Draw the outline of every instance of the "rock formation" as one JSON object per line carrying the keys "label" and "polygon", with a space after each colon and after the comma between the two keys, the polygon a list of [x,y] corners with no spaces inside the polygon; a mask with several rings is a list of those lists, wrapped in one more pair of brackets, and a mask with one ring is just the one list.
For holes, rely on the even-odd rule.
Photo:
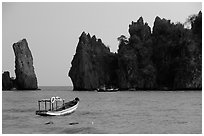
{"label": "rock formation", "polygon": [[13,46],[15,57],[15,67],[16,81],[17,87],[15,87],[19,90],[34,90],[38,88],[37,83],[37,79],[34,71],[33,62],[33,58],[27,42],[26,39],[24,39],[18,42],[13,44]]}
{"label": "rock formation", "polygon": [[186,89],[201,89],[201,66],[201,58],[202,52],[201,43],[199,39],[194,38],[191,30],[185,29],[183,25],[179,23],[175,24],[170,22],[170,20],[163,19],[156,17],[154,24],[152,36],[154,40],[153,41],[154,46],[153,55],[153,61],[156,67],[157,71],[157,83],[161,88],[165,87],[171,90]]}
{"label": "rock formation", "polygon": [[10,77],[10,73],[8,71],[4,71],[6,72],[2,73],[2,90],[9,90],[13,88],[13,82],[11,78]]}
{"label": "rock formation", "polygon": [[118,74],[119,80],[119,88],[124,89],[154,89],[156,86],[156,70],[152,63],[151,57],[152,55],[152,41],[150,37],[151,36],[151,32],[150,28],[147,23],[144,23],[142,17],[140,17],[137,22],[133,22],[131,23],[133,24],[129,25],[129,30],[130,36],[129,41],[124,42],[120,41],[120,43],[118,53],[118,58],[119,70]]}
{"label": "rock formation", "polygon": [[69,74],[73,82],[74,90],[92,90],[104,85],[117,87],[122,90],[130,89],[133,90],[173,90],[202,89],[202,14],[200,11],[199,14],[194,16],[189,19],[192,27],[191,29],[186,29],[183,24],[179,23],[173,24],[170,20],[162,19],[156,16],[152,33],[150,28],[147,23],[144,23],[142,16],[136,22],[132,22],[129,26],[129,31],[130,37],[126,38],[124,35],[118,36],[119,44],[118,53],[111,53],[109,49],[99,40],[97,40],[95,36],[91,37],[83,32],[79,39],[79,41]]}
{"label": "rock formation", "polygon": [[116,55],[110,52],[110,49],[103,44],[101,40],[102,39],[98,39],[94,36],[91,37],[90,35],[83,32],[80,37],[79,40],[76,51],[76,53],[71,63],[73,65],[72,66],[69,72],[69,76],[70,76],[73,83],[74,89],[75,90],[93,90],[99,87],[104,85],[108,86],[110,85],[114,85],[118,82],[114,79],[117,79],[116,75],[115,66],[118,66],[113,63],[117,63],[116,59]]}

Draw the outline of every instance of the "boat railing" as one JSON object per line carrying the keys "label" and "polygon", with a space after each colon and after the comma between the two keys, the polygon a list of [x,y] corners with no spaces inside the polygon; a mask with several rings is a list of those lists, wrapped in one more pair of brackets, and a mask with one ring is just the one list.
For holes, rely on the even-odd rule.
{"label": "boat railing", "polygon": [[[58,108],[64,106],[64,101],[66,100],[59,98],[61,97],[53,97],[49,99],[46,99],[38,100],[38,104],[39,110],[40,112],[53,111],[57,110]],[[62,102],[62,106],[58,106],[58,102]],[[42,105],[44,105],[44,109],[41,108]],[[48,104],[50,106],[47,106],[47,102]],[[44,104],[41,104],[42,103]]]}

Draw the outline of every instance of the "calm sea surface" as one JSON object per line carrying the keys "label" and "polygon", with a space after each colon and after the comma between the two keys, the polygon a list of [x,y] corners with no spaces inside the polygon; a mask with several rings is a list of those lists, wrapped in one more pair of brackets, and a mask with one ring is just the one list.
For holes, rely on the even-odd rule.
{"label": "calm sea surface", "polygon": [[[68,87],[39,87],[43,90],[37,91],[2,91],[2,134],[8,134],[24,133],[28,134],[33,133],[46,133],[44,134],[55,133],[59,134],[68,133],[81,133],[92,134],[109,133],[113,134],[126,133],[138,134],[139,133],[147,134],[164,133],[174,133],[178,134],[189,133],[202,133],[202,91],[180,91],[176,92],[166,91],[140,91],[132,92],[128,91],[118,92],[103,92],[73,91]],[[81,101],[77,110],[73,114],[66,116],[44,117],[35,115],[35,112],[38,108],[37,101],[44,98],[49,98],[53,96],[58,96],[68,101],[74,99],[75,97],[79,97]],[[53,122],[49,124],[45,123]],[[76,124],[69,124],[74,123]]]}

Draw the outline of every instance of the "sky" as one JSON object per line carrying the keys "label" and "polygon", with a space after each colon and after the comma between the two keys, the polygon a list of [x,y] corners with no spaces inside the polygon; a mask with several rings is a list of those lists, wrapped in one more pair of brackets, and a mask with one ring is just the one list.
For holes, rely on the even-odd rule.
{"label": "sky", "polygon": [[193,3],[187,2],[176,2],[172,3],[164,2],[165,3],[155,2],[151,3],[149,2],[141,3],[143,2],[123,3],[125,2],[103,3],[98,2],[96,3],[88,3],[90,2],[83,3],[79,2],[75,3],[66,2],[54,3],[36,3],[30,2],[26,3],[22,3],[3,2],[2,7],[2,71],[9,71],[11,76],[15,78],[15,58],[12,45],[22,39],[26,38],[33,57],[34,70],[38,81],[38,86],[72,86],[72,82],[68,74],[71,67],[71,62],[76,51],[76,49],[79,39],[79,37],[83,31],[91,35],[96,35],[97,38],[101,38],[103,43],[107,46],[109,46],[112,52],[116,52],[118,48],[118,44],[117,37],[123,34],[129,38],[128,30],[129,24],[133,21],[137,21],[142,15],[144,22],[148,23],[152,29],[156,15],[157,17],[169,19],[173,22],[179,22],[184,23],[189,15],[197,14],[202,8],[202,2],[197,2]]}

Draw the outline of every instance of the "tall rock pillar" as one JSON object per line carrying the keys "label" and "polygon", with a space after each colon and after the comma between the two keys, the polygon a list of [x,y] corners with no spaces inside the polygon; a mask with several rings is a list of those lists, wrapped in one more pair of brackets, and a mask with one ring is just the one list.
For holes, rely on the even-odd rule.
{"label": "tall rock pillar", "polygon": [[37,80],[34,70],[33,62],[33,58],[27,42],[26,39],[24,39],[18,42],[13,44],[13,46],[15,57],[15,69],[16,77],[17,89],[20,90],[33,90],[38,89]]}

